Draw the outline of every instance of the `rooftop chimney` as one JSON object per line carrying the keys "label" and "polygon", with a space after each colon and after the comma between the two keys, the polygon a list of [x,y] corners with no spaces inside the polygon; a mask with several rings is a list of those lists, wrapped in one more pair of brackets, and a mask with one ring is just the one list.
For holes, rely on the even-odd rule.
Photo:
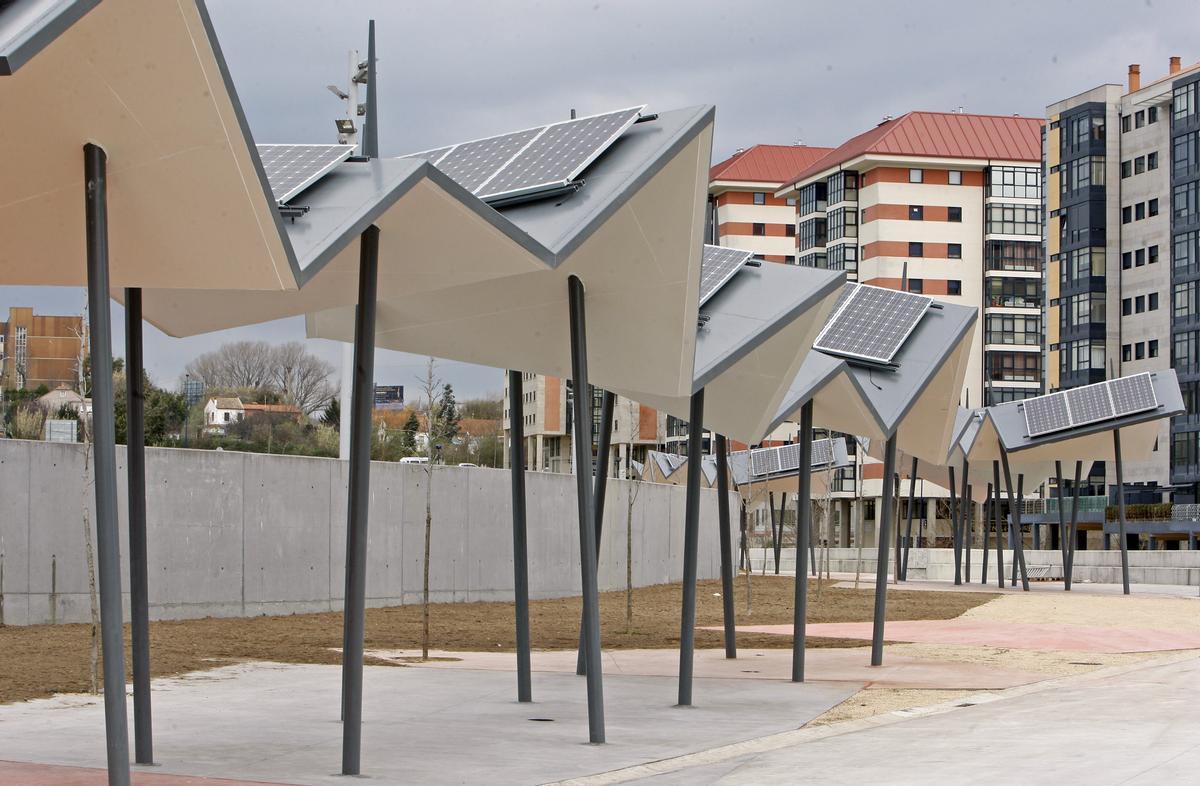
{"label": "rooftop chimney", "polygon": [[1132,93],[1140,89],[1140,64],[1130,64],[1128,68],[1128,92]]}
{"label": "rooftop chimney", "polygon": [[1180,56],[1172,56],[1169,60],[1169,74],[1172,75],[1177,74],[1181,69],[1181,60]]}

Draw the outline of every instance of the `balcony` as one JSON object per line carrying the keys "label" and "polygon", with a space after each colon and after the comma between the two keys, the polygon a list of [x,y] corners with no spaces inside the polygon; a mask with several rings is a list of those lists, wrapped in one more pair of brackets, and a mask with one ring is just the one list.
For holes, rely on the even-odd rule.
{"label": "balcony", "polygon": [[991,308],[1017,308],[1040,309],[1044,300],[1040,297],[1035,297],[1011,295],[989,295],[985,297],[985,306]]}

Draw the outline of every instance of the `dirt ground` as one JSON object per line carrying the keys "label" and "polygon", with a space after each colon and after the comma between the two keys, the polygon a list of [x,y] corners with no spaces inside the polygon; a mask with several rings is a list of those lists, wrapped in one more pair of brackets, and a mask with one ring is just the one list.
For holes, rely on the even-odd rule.
{"label": "dirt ground", "polygon": [[[151,626],[153,676],[171,676],[240,661],[263,660],[297,663],[339,663],[343,618],[339,612],[301,615],[154,622]],[[0,703],[89,690],[90,626],[76,625],[0,627]],[[602,637],[605,649],[678,647],[680,584],[635,589],[632,628],[626,629],[624,591],[601,594]],[[511,650],[514,646],[512,603],[435,604],[431,609],[431,648],[453,651]],[[794,583],[790,577],[755,576],[752,580],[751,609],[746,611],[745,577],[739,577],[735,593],[738,625],[791,623]],[[922,592],[888,589],[888,620],[952,619],[996,596],[982,593]],[[534,649],[573,649],[577,643],[580,608],[579,598],[539,600],[531,603],[531,636]],[[408,649],[420,647],[421,609],[417,605],[368,609],[365,630],[366,649]],[[836,588],[810,581],[808,618],[811,623],[872,620],[873,591]],[[701,581],[697,593],[697,626],[721,625],[720,581]],[[740,634],[737,642],[744,647],[790,648],[790,636]],[[865,646],[869,642],[808,637],[808,647]],[[722,643],[720,632],[696,630],[696,647],[719,647]]]}

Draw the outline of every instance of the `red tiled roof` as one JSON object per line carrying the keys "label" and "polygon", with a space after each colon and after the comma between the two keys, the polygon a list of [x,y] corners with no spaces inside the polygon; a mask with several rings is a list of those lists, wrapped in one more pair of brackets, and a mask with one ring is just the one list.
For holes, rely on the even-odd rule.
{"label": "red tiled roof", "polygon": [[798,145],[779,145],[759,144],[734,155],[710,168],[710,182],[718,180],[782,183],[792,174],[807,167],[830,152],[833,148]]}
{"label": "red tiled roof", "polygon": [[1041,161],[1041,118],[926,112],[911,112],[876,127],[849,140],[822,158],[788,177],[783,182],[796,183],[824,170],[868,153],[904,156]]}

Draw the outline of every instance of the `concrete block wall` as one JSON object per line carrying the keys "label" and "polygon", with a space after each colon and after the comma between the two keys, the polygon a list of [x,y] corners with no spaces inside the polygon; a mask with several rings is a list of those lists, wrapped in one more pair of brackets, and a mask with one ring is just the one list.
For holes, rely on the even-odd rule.
{"label": "concrete block wall", "polygon": [[[151,617],[161,619],[300,613],[341,609],[343,595],[348,472],[346,462],[330,459],[158,448],[147,450],[148,563]],[[94,489],[84,483],[84,446],[0,439],[0,621],[10,625],[90,620],[85,542],[84,511],[95,543]],[[432,476],[431,598],[436,601],[511,600],[513,587],[510,480],[507,470],[436,466]],[[598,575],[601,591],[625,588],[626,518],[632,504],[633,582],[637,587],[681,579],[685,488],[609,479]],[[421,593],[426,491],[430,481],[424,466],[372,463],[367,586],[368,605],[419,603]],[[535,599],[579,594],[579,540],[574,476],[545,473],[527,473],[530,592]],[[716,491],[702,490],[699,577],[719,576]],[[128,592],[128,536],[124,448],[117,449],[123,585]]]}

